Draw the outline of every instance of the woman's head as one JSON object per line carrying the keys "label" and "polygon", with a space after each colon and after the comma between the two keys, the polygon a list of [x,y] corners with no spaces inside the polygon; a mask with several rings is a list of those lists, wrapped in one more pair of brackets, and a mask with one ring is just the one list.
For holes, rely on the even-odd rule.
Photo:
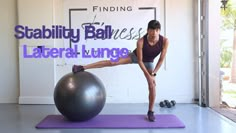
{"label": "woman's head", "polygon": [[151,20],[148,24],[148,27],[147,32],[149,36],[149,37],[154,38],[160,34],[161,25],[160,25],[159,21],[155,20]]}
{"label": "woman's head", "polygon": [[156,20],[151,20],[148,24],[148,29],[159,29],[160,31],[161,27],[160,22]]}

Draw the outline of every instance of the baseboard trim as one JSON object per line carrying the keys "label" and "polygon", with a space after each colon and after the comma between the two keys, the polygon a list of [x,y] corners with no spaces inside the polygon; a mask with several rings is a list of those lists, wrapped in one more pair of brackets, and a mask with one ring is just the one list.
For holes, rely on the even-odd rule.
{"label": "baseboard trim", "polygon": [[18,98],[0,98],[0,103],[18,103]]}
{"label": "baseboard trim", "polygon": [[[29,97],[25,96],[23,97],[19,97],[19,104],[54,104],[54,100],[53,97],[42,97],[34,96],[36,97],[31,96]],[[127,100],[115,99],[107,97],[106,102],[107,103],[147,103],[149,102],[144,100],[142,101],[143,100],[131,99]],[[174,100],[178,103],[194,103],[192,99],[180,98],[176,98],[178,99],[166,99],[169,100]],[[156,103],[158,103],[164,99],[156,99]]]}
{"label": "baseboard trim", "polygon": [[24,97],[20,96],[19,99],[19,104],[54,104],[54,100],[53,97],[40,97],[34,96],[36,97],[29,96],[31,97],[23,96]]}

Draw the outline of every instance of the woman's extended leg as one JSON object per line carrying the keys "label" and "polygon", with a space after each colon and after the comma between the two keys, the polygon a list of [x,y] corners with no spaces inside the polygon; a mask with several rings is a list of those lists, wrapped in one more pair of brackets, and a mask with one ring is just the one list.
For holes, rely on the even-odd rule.
{"label": "woman's extended leg", "polygon": [[84,71],[86,69],[98,68],[107,67],[119,65],[125,64],[132,63],[131,57],[129,56],[125,57],[127,58],[118,58],[120,59],[116,62],[113,62],[109,60],[106,60],[100,61],[90,64],[83,66],[79,65],[78,67],[78,65],[74,65],[72,69],[72,70],[75,74],[77,72]]}

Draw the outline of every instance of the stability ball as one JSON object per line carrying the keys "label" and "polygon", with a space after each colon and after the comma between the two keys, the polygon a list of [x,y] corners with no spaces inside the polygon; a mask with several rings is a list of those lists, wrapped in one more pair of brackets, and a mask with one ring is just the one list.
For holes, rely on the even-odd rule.
{"label": "stability ball", "polygon": [[83,71],[84,72],[79,72],[75,74],[71,73],[68,74],[62,77],[58,82],[55,88],[54,93],[54,101],[57,108],[60,113],[69,120],[72,121],[85,121],[90,119],[94,117],[98,114],[99,114],[102,109],[104,106],[106,99],[106,95],[105,88],[100,79],[93,74],[89,72]]}

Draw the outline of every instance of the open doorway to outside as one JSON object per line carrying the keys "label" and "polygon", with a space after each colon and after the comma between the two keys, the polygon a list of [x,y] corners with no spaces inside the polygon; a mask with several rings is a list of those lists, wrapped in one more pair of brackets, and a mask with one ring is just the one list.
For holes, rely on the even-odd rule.
{"label": "open doorway to outside", "polygon": [[221,85],[221,103],[223,107],[236,109],[236,1],[234,0],[222,0],[221,13],[221,27],[220,44],[220,48],[221,52],[220,57],[220,65]]}
{"label": "open doorway to outside", "polygon": [[220,95],[221,93],[220,102],[220,107],[218,107],[212,108],[216,111],[235,122],[236,122],[236,1],[234,0],[221,0],[222,5],[221,6],[220,18],[221,18],[220,39]]}

